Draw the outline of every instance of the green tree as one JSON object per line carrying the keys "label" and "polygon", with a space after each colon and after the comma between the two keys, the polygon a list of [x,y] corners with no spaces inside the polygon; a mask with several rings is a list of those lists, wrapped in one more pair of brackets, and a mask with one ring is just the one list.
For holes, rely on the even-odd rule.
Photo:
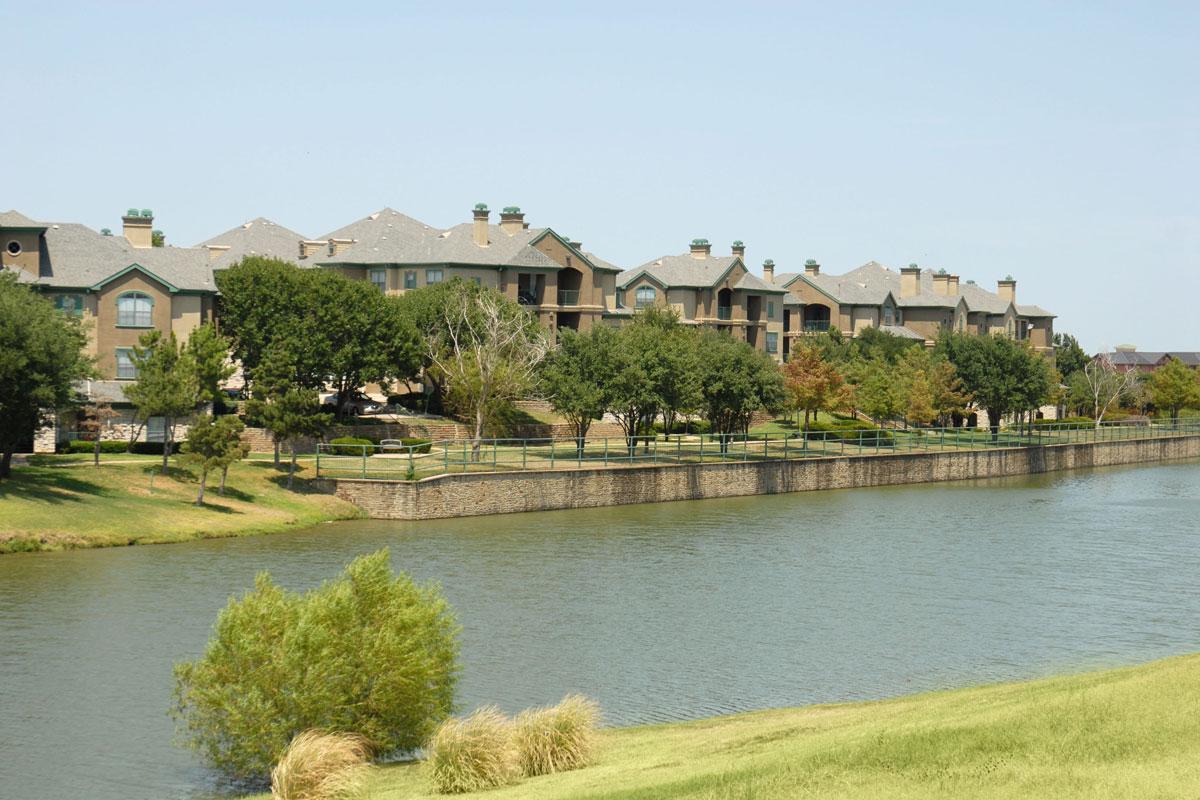
{"label": "green tree", "polygon": [[[236,416],[228,415],[216,418],[206,414],[199,416],[189,430],[182,447],[186,460],[197,462],[200,472],[199,489],[195,505],[202,506],[209,472],[214,469],[227,470],[229,464],[243,457],[245,453],[240,438],[244,425]],[[221,484],[222,495],[224,487],[224,472]]]}
{"label": "green tree", "polygon": [[213,323],[206,323],[191,331],[185,346],[185,350],[191,365],[195,371],[198,396],[198,401],[216,404],[223,398],[221,386],[233,373],[236,369],[229,359],[230,341],[221,334]]}
{"label": "green tree", "polygon": [[231,777],[263,781],[294,735],[309,729],[332,730],[360,735],[381,755],[414,750],[424,744],[437,725],[451,713],[458,676],[458,624],[437,586],[417,586],[408,576],[392,574],[386,549],[351,562],[342,576],[302,595],[278,587],[267,573],[259,573],[253,590],[239,599],[232,599],[220,614],[203,657],[175,665],[175,701],[172,711],[189,745],[203,755],[208,762]]}
{"label": "green tree", "polygon": [[344,418],[346,405],[366,383],[386,384],[391,378],[407,378],[417,374],[422,366],[420,338],[412,320],[404,314],[400,305],[367,282],[351,280],[337,273],[324,270],[313,270],[305,273],[312,295],[309,303],[311,328],[317,344],[313,356],[337,393],[336,417]]}
{"label": "green tree", "polygon": [[875,327],[868,327],[863,329],[853,341],[854,351],[862,358],[868,361],[877,359],[889,364],[895,364],[906,352],[924,347],[919,340],[905,338],[883,331]]}
{"label": "green tree", "polygon": [[256,371],[253,393],[247,404],[247,413],[271,432],[275,445],[275,466],[279,466],[279,445],[285,442],[289,445],[290,459],[287,488],[293,488],[298,446],[300,439],[320,436],[332,421],[330,414],[321,412],[318,393],[313,389],[300,385],[296,380],[296,359],[281,339],[268,348]]}
{"label": "green tree", "polygon": [[[662,355],[665,337],[663,328],[657,324],[636,320],[618,329],[608,355],[609,366],[606,372],[610,379],[607,395],[608,410],[622,427],[630,455],[634,454],[639,434],[650,425],[664,403],[660,390],[671,377]],[[643,321],[650,318],[642,316]]]}
{"label": "green tree", "polygon": [[700,335],[700,356],[699,367],[701,391],[701,408],[714,433],[721,434],[721,451],[728,451],[728,434],[738,433],[747,434],[752,415],[759,410],[776,410],[786,404],[786,394],[782,372],[771,357],[746,343],[719,332],[707,331]]}
{"label": "green tree", "polygon": [[1056,333],[1053,338],[1053,344],[1055,352],[1055,363],[1063,381],[1069,385],[1071,377],[1077,372],[1083,369],[1090,359],[1080,345],[1075,337],[1066,333]]}
{"label": "green tree", "polygon": [[936,352],[953,363],[966,391],[972,394],[975,402],[988,413],[993,440],[998,439],[1001,421],[1005,416],[1034,409],[1049,397],[1054,384],[1053,368],[1026,344],[999,335],[983,336],[944,330],[939,337]]}
{"label": "green tree", "polygon": [[861,383],[855,389],[855,400],[857,407],[879,422],[899,417],[904,413],[907,401],[904,384],[897,368],[879,356],[864,362],[865,368]]}
{"label": "green tree", "polygon": [[1180,411],[1186,408],[1194,408],[1200,406],[1200,384],[1197,372],[1191,369],[1174,357],[1169,357],[1165,363],[1151,374],[1148,381],[1150,400],[1158,411],[1168,411],[1173,422],[1178,420]]}
{"label": "green tree", "polygon": [[609,370],[611,362],[608,356],[615,344],[616,332],[609,326],[599,325],[582,334],[571,330],[563,331],[558,348],[550,353],[541,369],[540,384],[554,410],[570,424],[581,456],[589,427],[593,420],[601,418],[608,404],[608,392],[612,379]]}
{"label": "green tree", "polygon": [[26,437],[47,424],[46,410],[65,410],[74,402],[78,382],[92,374],[92,363],[83,353],[87,335],[78,319],[56,312],[51,303],[17,281],[15,274],[0,271],[0,479],[10,477],[12,455]]}
{"label": "green tree", "polygon": [[179,420],[194,413],[199,399],[199,390],[194,363],[186,349],[180,347],[173,332],[164,337],[157,329],[141,334],[138,345],[134,347],[133,359],[137,369],[137,381],[125,388],[126,398],[137,408],[137,418],[145,424],[151,417],[162,417],[164,421],[164,437],[161,473],[167,474],[169,457],[174,445],[175,428]]}

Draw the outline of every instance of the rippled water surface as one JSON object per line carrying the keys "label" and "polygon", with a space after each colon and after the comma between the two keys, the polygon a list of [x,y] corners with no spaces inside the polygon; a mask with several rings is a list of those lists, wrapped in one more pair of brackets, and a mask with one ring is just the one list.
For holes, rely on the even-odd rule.
{"label": "rippled water surface", "polygon": [[876,697],[1145,660],[1200,648],[1200,464],[1185,463],[968,483],[813,493],[420,523],[353,522],[276,536],[99,551],[0,557],[0,797],[13,800],[78,797],[91,800],[198,797],[219,791],[213,775],[171,742],[171,664],[200,654],[217,611],[265,568],[289,588],[311,588],[357,555],[389,545],[396,567],[442,583],[464,626],[462,706],[496,702],[510,711],[579,691],[599,698],[612,725],[675,720],[757,708]]}

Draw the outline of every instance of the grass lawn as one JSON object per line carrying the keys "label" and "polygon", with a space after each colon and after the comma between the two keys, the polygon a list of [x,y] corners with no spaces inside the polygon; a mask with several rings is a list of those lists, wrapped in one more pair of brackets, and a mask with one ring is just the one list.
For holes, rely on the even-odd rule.
{"label": "grass lawn", "polygon": [[[789,798],[1055,798],[1059,800],[1110,798],[1191,798],[1200,793],[1200,656],[1185,656],[1125,669],[912,696],[885,701],[768,711],[685,723],[603,731],[598,763],[582,770],[531,779],[511,787],[466,796],[493,800],[571,798],[611,799],[688,798],[715,800]],[[369,800],[429,797],[423,773],[417,764],[381,768],[370,786]]]}
{"label": "grass lawn", "polygon": [[12,480],[0,481],[0,553],[169,542],[265,533],[362,515],[355,507],[332,496],[309,491],[303,475],[313,473],[313,462],[299,462],[295,492],[286,490],[286,473],[275,470],[268,459],[236,464],[230,469],[225,496],[218,496],[219,475],[210,475],[204,508],[193,505],[199,484],[195,473],[172,462],[169,476],[159,474],[161,456],[105,455],[99,468],[90,465],[91,456],[56,456],[37,459],[28,467],[14,467]]}

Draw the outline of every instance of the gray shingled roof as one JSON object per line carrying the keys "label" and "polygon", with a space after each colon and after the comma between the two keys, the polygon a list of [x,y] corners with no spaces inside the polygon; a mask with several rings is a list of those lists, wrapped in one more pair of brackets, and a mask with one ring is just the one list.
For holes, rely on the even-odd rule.
{"label": "gray shingled roof", "polygon": [[40,265],[38,282],[43,285],[78,288],[94,286],[135,265],[179,289],[198,291],[215,291],[208,253],[205,249],[168,247],[156,248],[133,248],[123,236],[105,236],[83,225],[72,223],[49,223],[44,235],[46,245]]}
{"label": "gray shingled roof", "polygon": [[211,262],[213,269],[224,269],[251,255],[281,259],[295,263],[299,260],[299,242],[307,237],[263,217],[259,217],[202,242],[197,246],[217,245],[230,247]]}
{"label": "gray shingled roof", "polygon": [[734,286],[735,289],[752,292],[775,294],[788,294],[787,290],[767,283],[753,274],[747,272]]}
{"label": "gray shingled roof", "polygon": [[1116,366],[1138,366],[1153,367],[1165,362],[1169,358],[1176,358],[1186,365],[1194,367],[1200,366],[1200,352],[1190,351],[1136,351],[1120,350],[1112,353],[1107,353],[1103,356]]}
{"label": "gray shingled roof", "polygon": [[353,243],[334,256],[325,253],[311,257],[312,261],[322,265],[353,264],[465,264],[485,266],[506,266],[557,270],[561,266],[533,247],[530,243],[546,229],[525,229],[510,235],[496,225],[488,225],[488,246],[476,245],[473,236],[473,222],[464,223],[444,230],[434,228],[393,210],[387,208],[326,235],[321,239],[354,239]]}
{"label": "gray shingled roof", "polygon": [[925,337],[905,326],[889,325],[881,325],[877,327],[882,332],[903,338],[908,339],[924,341]]}
{"label": "gray shingled roof", "polygon": [[15,210],[11,210],[4,212],[0,212],[0,228],[39,228],[44,227],[43,223],[37,222]]}
{"label": "gray shingled roof", "polygon": [[[640,275],[648,275],[666,288],[705,289],[714,287],[738,259],[737,255],[711,255],[707,258],[694,258],[689,252],[681,255],[667,255],[620,273],[617,277],[617,287],[624,289]],[[745,277],[751,277],[753,281],[742,287],[739,280],[738,288],[748,288],[752,291],[767,291],[771,293],[781,293],[782,289],[763,282],[748,272]]]}
{"label": "gray shingled roof", "polygon": [[1052,318],[1056,316],[1050,312],[1036,305],[1015,305],[1015,309],[1019,315],[1032,318]]}

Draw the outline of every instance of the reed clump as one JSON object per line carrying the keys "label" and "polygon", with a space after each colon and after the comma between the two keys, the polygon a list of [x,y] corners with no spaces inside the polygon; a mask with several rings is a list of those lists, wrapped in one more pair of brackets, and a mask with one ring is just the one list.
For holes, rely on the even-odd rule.
{"label": "reed clump", "polygon": [[342,733],[327,733],[310,729],[295,736],[271,772],[271,788],[273,800],[354,800],[363,797],[370,769],[371,750],[363,737]]}
{"label": "reed clump", "polygon": [[442,723],[433,734],[426,747],[426,758],[432,786],[439,793],[451,794],[468,792],[510,784],[521,777],[513,731],[513,723],[495,705],[479,709],[466,718],[452,718]]}
{"label": "reed clump", "polygon": [[600,721],[600,709],[597,702],[581,695],[569,695],[555,706],[531,709],[521,712],[516,718],[513,726],[520,767],[524,776],[536,776],[577,769],[590,763],[594,753],[597,729]]}

